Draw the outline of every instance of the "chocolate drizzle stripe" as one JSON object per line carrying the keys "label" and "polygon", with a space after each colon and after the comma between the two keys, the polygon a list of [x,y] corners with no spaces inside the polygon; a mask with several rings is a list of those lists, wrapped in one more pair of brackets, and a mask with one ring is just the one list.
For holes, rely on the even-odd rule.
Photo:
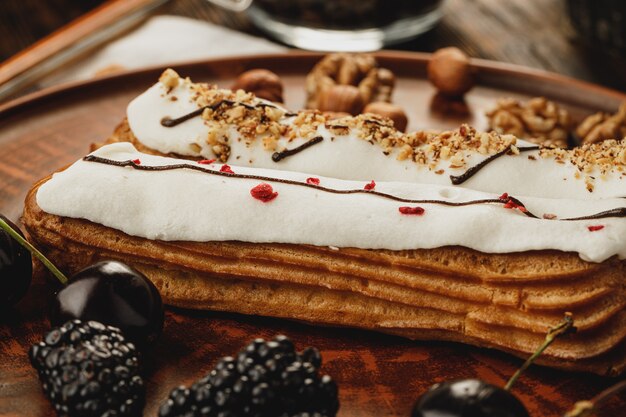
{"label": "chocolate drizzle stripe", "polygon": [[199,116],[203,113],[205,109],[215,110],[224,105],[240,105],[244,107],[249,110],[255,110],[255,109],[268,107],[271,108],[277,108],[279,107],[266,103],[259,103],[255,105],[251,105],[243,103],[230,100],[221,100],[213,104],[202,107],[189,113],[176,118],[164,117],[161,121],[161,125],[165,127],[174,127],[182,123],[195,117]]}
{"label": "chocolate drizzle stripe", "polygon": [[296,154],[314,145],[323,141],[325,139],[321,136],[317,136],[297,147],[292,149],[286,150],[279,152],[274,152],[272,155],[272,159],[274,162],[278,162],[283,159]]}
{"label": "chocolate drizzle stripe", "polygon": [[[471,178],[483,168],[495,160],[511,151],[511,146],[508,146],[507,148],[487,158],[481,162],[465,171],[463,174],[456,176],[450,174],[451,183],[454,185],[458,185],[463,183]],[[519,152],[525,152],[539,149],[539,146],[530,146],[528,147],[522,147],[518,148]]]}
{"label": "chocolate drizzle stripe", "polygon": [[160,122],[162,126],[167,127],[173,127],[178,125],[186,121],[202,114],[205,109],[209,107],[205,106],[198,109],[192,112],[175,119],[170,118],[165,116]]}
{"label": "chocolate drizzle stripe", "polygon": [[[130,167],[137,170],[150,171],[164,171],[184,169],[194,170],[212,175],[243,179],[251,179],[285,184],[311,188],[320,191],[338,194],[366,194],[373,195],[395,201],[411,204],[432,204],[455,207],[484,204],[505,204],[511,201],[520,207],[525,208],[525,205],[519,200],[513,197],[472,200],[461,202],[452,202],[443,200],[429,199],[419,199],[421,200],[403,198],[373,190],[358,189],[346,190],[339,190],[313,184],[291,180],[256,175],[240,174],[224,172],[210,169],[195,165],[183,164],[179,164],[156,166],[150,166],[138,164],[130,160],[122,161],[118,161],[100,157],[93,155],[87,155],[82,159],[87,162],[92,162],[121,167]],[[582,217],[557,219],[563,221],[573,221],[597,219],[611,217],[626,217],[626,207],[621,207]],[[521,212],[529,217],[538,219],[540,218],[527,210]]]}
{"label": "chocolate drizzle stripe", "polygon": [[572,218],[565,218],[560,220],[567,221],[578,221],[600,219],[605,218],[616,217],[620,218],[622,217],[626,217],[626,207],[617,208],[608,210],[595,214],[587,216],[578,217]]}
{"label": "chocolate drizzle stripe", "polygon": [[[112,160],[92,155],[88,155],[83,158],[84,161],[93,162],[122,167],[131,167],[134,169],[148,171],[163,171],[183,169],[188,169],[202,172],[213,175],[244,179],[253,179],[263,181],[273,182],[312,188],[316,190],[337,194],[368,194],[377,196],[395,201],[412,204],[435,204],[455,207],[482,204],[497,203],[501,204],[506,203],[509,199],[488,199],[472,200],[464,202],[451,202],[443,200],[423,199],[419,200],[402,198],[393,195],[372,190],[357,189],[347,190],[339,190],[317,185],[291,180],[254,175],[230,173],[213,170],[194,165],[184,164],[180,164],[156,166],[150,166],[137,164],[131,160],[123,161]],[[513,199],[518,205],[523,206],[521,202]],[[533,217],[537,217],[527,212],[525,214]]]}
{"label": "chocolate drizzle stripe", "polygon": [[188,169],[203,172],[212,175],[243,179],[250,179],[300,186],[310,188],[317,190],[337,194],[367,194],[374,195],[396,201],[405,203],[418,204],[437,204],[449,206],[463,206],[475,204],[498,203],[503,203],[507,201],[500,199],[489,199],[473,200],[465,202],[451,202],[443,200],[420,200],[408,199],[372,190],[357,189],[347,190],[340,190],[293,180],[254,175],[230,173],[214,170],[195,165],[183,164],[152,166],[137,164],[131,160],[121,161],[112,160],[92,155],[88,155],[83,158],[84,161],[122,167],[131,167],[136,170],[153,171],[164,171],[184,169]]}

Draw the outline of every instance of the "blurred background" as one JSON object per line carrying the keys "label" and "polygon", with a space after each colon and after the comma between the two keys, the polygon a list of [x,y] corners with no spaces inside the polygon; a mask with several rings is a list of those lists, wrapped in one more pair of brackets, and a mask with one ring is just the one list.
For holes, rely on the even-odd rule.
{"label": "blurred background", "polygon": [[[72,74],[53,78],[42,85],[93,75],[170,61],[247,53],[279,52],[295,45],[309,49],[376,49],[381,48],[431,52],[444,46],[457,46],[472,57],[517,64],[555,72],[620,90],[626,92],[626,61],[623,57],[625,36],[623,18],[626,2],[619,0],[449,0],[442,2],[435,0],[335,0],[254,0],[253,7],[243,12],[233,12],[204,0],[190,0],[152,1],[136,1],[140,8],[148,9],[121,30],[103,36],[97,47],[83,50],[81,71],[67,69]],[[5,61],[55,31],[99,7],[109,8],[114,3],[132,4],[133,0],[109,1],[93,0],[3,0],[0,4],[0,60]],[[102,54],[102,48],[131,34],[153,15],[172,15],[191,19],[161,21],[134,46],[132,58],[125,52]],[[388,40],[375,39],[366,45],[353,43],[348,39],[323,41],[324,29],[359,31],[358,39],[364,39],[372,27],[383,27]],[[125,18],[117,14],[111,22],[93,26],[93,32],[104,31]],[[157,43],[167,44],[160,37],[172,38],[181,47],[158,50]],[[411,39],[405,39],[431,27],[429,31]],[[211,31],[200,29],[200,23]],[[385,44],[389,40],[396,42],[390,45]]]}

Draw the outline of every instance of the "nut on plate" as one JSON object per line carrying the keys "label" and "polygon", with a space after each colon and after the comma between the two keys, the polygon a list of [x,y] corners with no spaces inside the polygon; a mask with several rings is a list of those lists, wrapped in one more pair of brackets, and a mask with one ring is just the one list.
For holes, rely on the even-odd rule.
{"label": "nut on plate", "polygon": [[363,99],[359,90],[357,87],[349,85],[334,85],[326,89],[321,93],[318,100],[320,110],[324,111],[341,112],[352,114],[358,114],[363,107]]}
{"label": "nut on plate", "polygon": [[235,91],[240,89],[252,93],[258,97],[274,102],[281,103],[283,102],[283,86],[282,81],[278,75],[273,72],[266,69],[252,69],[239,75],[231,89]]}
{"label": "nut on plate", "polygon": [[363,113],[371,113],[379,115],[387,118],[393,121],[395,128],[400,131],[405,132],[408,123],[408,119],[406,114],[404,110],[399,106],[390,103],[384,102],[374,102],[369,104],[364,108]]}
{"label": "nut on plate", "polygon": [[461,121],[470,116],[471,110],[464,97],[450,97],[437,92],[436,94],[432,96],[430,104],[430,110],[434,113],[438,113],[447,117],[460,118]]}
{"label": "nut on plate", "polygon": [[555,103],[543,97],[537,97],[523,103],[511,98],[507,98],[498,100],[496,107],[486,113],[491,129],[501,134],[511,134],[537,144],[566,148],[571,122],[569,114],[566,110],[561,108]]}
{"label": "nut on plate", "polygon": [[626,137],[626,101],[620,105],[617,113],[611,115],[601,112],[589,116],[576,128],[576,133],[583,143],[594,143],[609,139],[621,139]]}
{"label": "nut on plate", "polygon": [[453,47],[448,47],[437,50],[432,56],[428,64],[427,69],[428,78],[441,94],[448,96],[456,97],[461,96],[471,89],[474,84],[474,74],[468,57],[464,52],[457,48]]}
{"label": "nut on plate", "polygon": [[[390,70],[378,67],[378,63],[372,55],[366,54],[351,54],[337,53],[328,55],[318,62],[307,76],[306,81],[306,107],[312,109],[318,109],[322,111],[347,111],[342,108],[334,107],[336,100],[328,100],[328,91],[336,86],[350,86],[356,88],[360,95],[362,104],[360,108],[355,107],[351,108],[351,114],[355,115],[361,112],[364,106],[370,102],[381,101],[389,102],[395,85],[395,76]],[[350,94],[354,91],[350,89]]]}

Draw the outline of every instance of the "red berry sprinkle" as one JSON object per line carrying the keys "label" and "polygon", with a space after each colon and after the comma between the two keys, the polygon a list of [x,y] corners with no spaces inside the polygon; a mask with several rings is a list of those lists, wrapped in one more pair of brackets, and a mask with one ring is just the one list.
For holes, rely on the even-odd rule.
{"label": "red berry sprinkle", "polygon": [[306,182],[307,184],[318,185],[320,184],[320,182],[319,178],[311,177],[310,177],[306,179]]}
{"label": "red berry sprinkle", "polygon": [[375,188],[376,184],[374,180],[372,180],[372,181],[364,186],[364,190],[373,190]]}
{"label": "red berry sprinkle", "polygon": [[270,201],[276,198],[279,192],[274,192],[272,186],[266,183],[262,183],[250,189],[250,193],[252,197],[261,201],[265,203]]}
{"label": "red berry sprinkle", "polygon": [[517,209],[523,213],[527,213],[529,211],[522,204],[518,203],[506,193],[504,193],[498,198],[501,200],[505,201],[504,205],[503,207],[507,209]]}
{"label": "red berry sprinkle", "polygon": [[220,168],[220,172],[229,173],[234,174],[234,173],[229,165],[225,164]]}
{"label": "red berry sprinkle", "polygon": [[524,206],[517,203],[512,200],[508,200],[504,205],[504,208],[511,209],[518,209],[522,212],[526,213],[528,211]]}
{"label": "red berry sprinkle", "polygon": [[137,165],[140,165],[141,164],[141,160],[139,159],[136,159],[132,160],[133,163]]}
{"label": "red berry sprinkle", "polygon": [[606,226],[603,225],[594,225],[592,226],[588,226],[588,230],[591,232],[593,232],[601,230]]}
{"label": "red berry sprinkle", "polygon": [[425,211],[422,207],[416,206],[418,207],[416,207],[403,206],[398,209],[401,214],[410,215],[423,215]]}
{"label": "red berry sprinkle", "polygon": [[199,165],[200,164],[211,164],[215,162],[217,160],[215,159],[204,159],[206,160],[201,160],[197,161]]}

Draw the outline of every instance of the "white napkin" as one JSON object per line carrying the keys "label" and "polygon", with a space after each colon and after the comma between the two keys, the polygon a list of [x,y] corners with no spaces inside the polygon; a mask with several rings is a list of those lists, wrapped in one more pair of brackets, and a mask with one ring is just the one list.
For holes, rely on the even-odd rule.
{"label": "white napkin", "polygon": [[50,77],[44,82],[45,86],[62,82],[88,79],[109,68],[120,67],[124,69],[134,69],[157,65],[164,65],[186,61],[217,57],[223,57],[248,54],[284,52],[287,48],[264,39],[245,34],[206,22],[185,17],[164,15],[153,17],[132,32],[110,43],[91,55],[66,68],[60,73]]}

